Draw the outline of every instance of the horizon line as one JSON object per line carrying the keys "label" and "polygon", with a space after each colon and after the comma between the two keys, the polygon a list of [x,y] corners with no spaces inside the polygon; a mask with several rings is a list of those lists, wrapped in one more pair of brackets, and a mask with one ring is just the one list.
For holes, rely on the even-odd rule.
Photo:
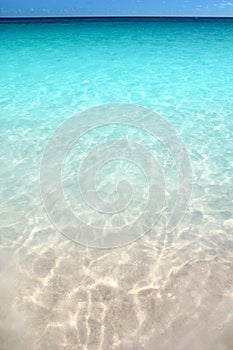
{"label": "horizon line", "polygon": [[38,19],[71,19],[132,19],[154,19],[163,19],[161,18],[170,19],[203,19],[233,19],[233,16],[219,16],[191,15],[184,15],[186,16],[180,15],[171,16],[155,15],[117,15],[119,16],[112,15],[90,16],[86,15],[86,16],[36,16],[1,16],[0,14],[0,20],[22,20],[24,19],[28,20],[33,19],[31,20]]}

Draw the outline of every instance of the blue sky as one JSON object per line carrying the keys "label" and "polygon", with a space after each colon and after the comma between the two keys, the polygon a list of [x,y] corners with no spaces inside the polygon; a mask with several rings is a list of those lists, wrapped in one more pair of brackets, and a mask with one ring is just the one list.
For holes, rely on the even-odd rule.
{"label": "blue sky", "polygon": [[129,15],[143,15],[166,16],[226,16],[233,17],[233,0],[148,0],[0,0],[0,16],[64,16],[68,15],[75,16],[82,16]]}

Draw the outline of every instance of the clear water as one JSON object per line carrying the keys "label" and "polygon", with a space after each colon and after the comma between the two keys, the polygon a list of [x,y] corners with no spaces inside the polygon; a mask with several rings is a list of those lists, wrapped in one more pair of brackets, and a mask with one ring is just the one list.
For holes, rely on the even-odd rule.
{"label": "clear water", "polygon": [[[1,279],[0,334],[1,349],[88,349],[147,349],[229,350],[233,348],[233,115],[233,20],[169,21],[110,21],[0,23],[0,128],[1,132],[0,203],[0,275]],[[168,236],[158,226],[133,244],[111,250],[99,250],[81,246],[70,241],[60,234],[48,219],[42,203],[39,180],[40,164],[45,146],[57,127],[77,112],[96,105],[115,102],[132,103],[147,107],[162,115],[180,134],[190,155],[193,171],[193,184],[192,199],[186,216],[180,227]],[[102,134],[90,134],[84,145],[96,144],[103,136],[108,137],[108,130],[104,129]],[[115,135],[133,135],[132,131],[117,129]],[[177,180],[171,168],[169,183]],[[144,139],[144,144],[150,147],[150,139]],[[67,198],[71,195],[67,184]],[[82,152],[87,154],[88,146]],[[161,155],[161,162],[167,160]]]}

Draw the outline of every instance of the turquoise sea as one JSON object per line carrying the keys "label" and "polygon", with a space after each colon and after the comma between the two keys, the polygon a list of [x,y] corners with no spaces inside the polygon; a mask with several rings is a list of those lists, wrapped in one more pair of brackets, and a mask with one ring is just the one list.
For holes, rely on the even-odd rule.
{"label": "turquoise sea", "polygon": [[[0,299],[0,350],[61,350],[156,350],[231,350],[233,346],[233,32],[233,20],[207,19],[101,19],[103,20],[41,20],[0,21]],[[91,107],[117,103],[143,106],[159,114],[181,137],[192,166],[192,191],[189,206],[184,210],[185,218],[172,232],[166,232],[161,222],[133,243],[112,249],[99,249],[76,243],[62,235],[47,215],[41,195],[40,176],[41,163],[45,148],[57,128],[77,113]],[[74,195],[76,183],[76,165],[81,163],[93,147],[104,141],[121,138],[138,142],[158,156],[166,179],[167,216],[174,202],[177,181],[176,166],[162,145],[142,130],[126,125],[108,125],[108,112],[102,118],[103,127],[88,133],[68,156],[63,175],[67,203],[73,206],[74,212],[90,225],[95,218],[101,226],[131,221],[143,208],[142,203],[148,194],[138,171],[124,159],[118,167],[116,159],[96,177],[102,198],[116,199],[115,187],[118,180],[126,177],[135,182],[136,197],[127,213],[96,219],[85,204],[80,204],[81,194]],[[59,152],[54,147],[54,160]],[[65,226],[71,223],[64,218]]]}

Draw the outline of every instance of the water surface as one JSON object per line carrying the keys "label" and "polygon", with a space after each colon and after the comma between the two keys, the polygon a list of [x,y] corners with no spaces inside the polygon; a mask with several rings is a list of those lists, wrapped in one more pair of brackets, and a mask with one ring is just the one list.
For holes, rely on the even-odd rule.
{"label": "water surface", "polygon": [[[113,349],[154,349],[229,350],[233,348],[233,249],[233,45],[233,20],[192,20],[186,21],[120,20],[86,21],[0,23],[0,129],[1,133],[0,202],[0,270],[1,278],[0,339],[1,349],[62,349],[108,350]],[[96,105],[117,102],[131,103],[147,107],[162,115],[180,134],[190,155],[193,171],[193,189],[190,207],[181,225],[169,236],[158,224],[154,229],[131,245],[112,250],[98,250],[74,244],[59,233],[47,217],[41,198],[39,179],[40,164],[45,146],[57,127],[77,112]],[[125,129],[105,130],[90,134],[83,142],[82,155],[86,154],[91,146],[112,134],[135,139],[156,150],[156,145],[142,134]],[[172,193],[172,184],[177,181],[174,169],[158,146],[161,163],[170,165],[168,182]],[[67,196],[72,195],[67,182]]]}

